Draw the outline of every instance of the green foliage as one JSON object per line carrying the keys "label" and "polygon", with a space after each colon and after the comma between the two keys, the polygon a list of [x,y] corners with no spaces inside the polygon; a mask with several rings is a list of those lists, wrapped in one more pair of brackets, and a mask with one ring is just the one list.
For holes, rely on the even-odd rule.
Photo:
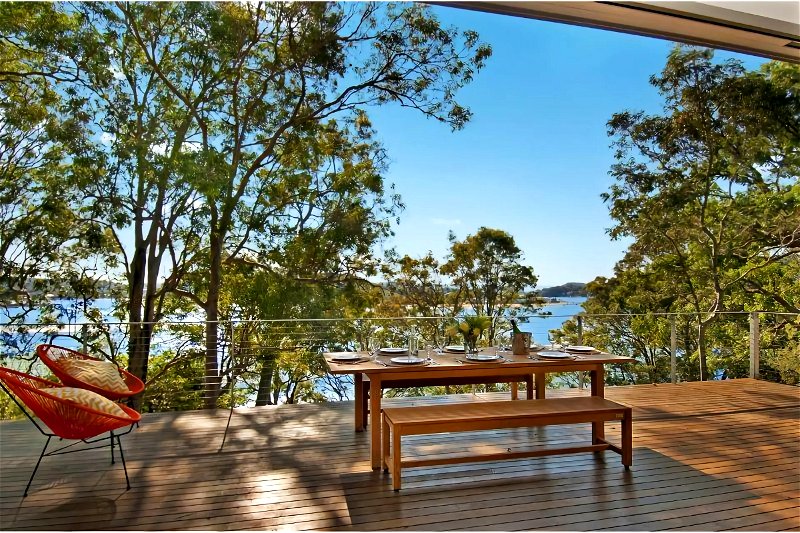
{"label": "green foliage", "polygon": [[[273,377],[273,391],[276,391],[275,399],[287,403],[312,402],[321,402],[326,400],[325,396],[316,390],[315,385],[317,380],[324,375],[327,367],[319,352],[302,349],[290,351],[281,351],[276,362],[276,371]],[[277,393],[282,392],[282,399]]]}
{"label": "green foliage", "polygon": [[447,329],[447,334],[452,337],[459,335],[463,336],[464,344],[467,348],[475,349],[478,341],[486,330],[491,327],[492,322],[490,317],[477,315],[468,315],[462,317]]}
{"label": "green foliage", "polygon": [[203,393],[202,389],[203,375],[202,352],[190,351],[178,357],[173,352],[166,352],[151,356],[149,374],[153,377],[147,384],[142,404],[142,412],[150,412],[199,409],[203,407]]}
{"label": "green foliage", "polygon": [[767,342],[762,343],[762,364],[761,373],[765,378],[793,385],[800,385],[800,314],[792,320],[778,320],[762,322],[763,334],[762,338]]}
{"label": "green foliage", "polygon": [[444,346],[446,334],[445,327],[447,318],[454,317],[461,312],[461,303],[445,281],[440,262],[434,258],[430,252],[423,257],[418,259],[407,256],[398,257],[390,251],[382,271],[388,281],[387,286],[387,293],[384,297],[379,311],[385,316],[409,316],[442,317],[442,320],[417,321],[416,327],[424,343],[430,343],[437,346]]}
{"label": "green foliage", "polygon": [[[457,290],[454,296],[456,302],[469,302],[475,312],[489,317],[491,322],[488,332],[489,343],[493,341],[506,312],[512,304],[525,297],[523,291],[527,288],[534,288],[537,280],[532,267],[522,264],[523,255],[511,235],[501,230],[481,227],[475,235],[468,236],[462,241],[457,241],[455,235],[451,233],[450,240],[452,244],[450,258],[441,268],[442,273],[450,276]],[[524,307],[533,307],[536,302],[535,297],[529,295]]]}
{"label": "green foliage", "polygon": [[[615,139],[617,162],[610,171],[617,181],[603,197],[615,222],[611,236],[633,238],[633,243],[607,286],[590,287],[592,301],[623,305],[622,312],[689,312],[698,317],[696,324],[681,326],[688,365],[697,364],[700,379],[709,379],[715,368],[741,376],[744,366],[737,338],[721,318],[726,311],[773,310],[798,312],[795,286],[779,273],[794,269],[800,249],[800,214],[798,140],[800,136],[800,94],[796,91],[798,66],[770,65],[758,72],[748,72],[735,60],[715,64],[711,51],[678,47],[672,52],[662,73],[650,79],[665,99],[664,114],[650,116],[637,112],[616,113],[609,122],[609,132]],[[663,325],[659,339],[651,336],[659,330],[653,325],[642,328],[624,317],[606,326],[611,336],[631,334],[629,350],[656,370],[655,357],[664,350]],[[731,350],[710,349],[727,343]]]}
{"label": "green foliage", "polygon": [[25,416],[16,403],[12,400],[10,396],[3,391],[0,391],[0,420],[12,420],[24,418]]}
{"label": "green foliage", "polygon": [[[153,327],[172,309],[200,308],[211,325],[219,320],[224,269],[238,261],[251,261],[279,273],[275,279],[340,284],[376,273],[372,247],[390,233],[390,222],[403,205],[383,179],[384,157],[365,110],[369,106],[393,102],[460,130],[471,113],[455,100],[456,93],[481,69],[492,51],[472,32],[443,27],[426,6],[388,3],[203,3],[139,2],[63,4],[8,3],[0,11],[3,39],[0,55],[16,84],[4,86],[8,110],[22,110],[14,133],[27,133],[22,120],[39,125],[38,116],[51,119],[38,143],[54,150],[45,173],[55,194],[47,204],[38,192],[17,207],[22,213],[43,203],[50,216],[31,217],[10,242],[23,243],[26,231],[44,239],[35,251],[39,266],[63,243],[80,238],[74,258],[58,255],[69,267],[91,255],[98,270],[125,266],[127,319],[133,323],[129,345],[129,371],[146,378]],[[218,366],[219,330],[206,328],[205,388],[209,407],[220,393],[228,369]],[[21,271],[26,265],[12,265],[17,269],[4,285],[17,291],[42,270]],[[19,195],[19,181],[9,181],[0,194]],[[77,146],[58,147],[62,137]]]}
{"label": "green foliage", "polygon": [[69,91],[60,90],[61,84],[75,77],[82,66],[69,59],[59,64],[58,58],[88,48],[87,39],[81,33],[68,43],[61,42],[58,36],[75,30],[79,22],[73,14],[59,13],[55,4],[3,3],[0,7],[0,61],[3,65],[0,81],[0,150],[0,203],[4,207],[0,212],[0,302],[20,304],[22,316],[12,316],[11,320],[21,320],[26,312],[42,304],[47,293],[66,293],[91,297],[97,295],[92,278],[102,263],[84,261],[90,256],[100,256],[107,245],[101,227],[82,211],[80,188],[98,169],[101,159],[93,152],[89,139],[92,118],[80,110],[80,97]]}
{"label": "green foliage", "polygon": [[565,284],[541,289],[539,292],[542,297],[555,297],[564,296],[568,297],[579,296],[587,296],[586,287],[586,283],[570,282]]}

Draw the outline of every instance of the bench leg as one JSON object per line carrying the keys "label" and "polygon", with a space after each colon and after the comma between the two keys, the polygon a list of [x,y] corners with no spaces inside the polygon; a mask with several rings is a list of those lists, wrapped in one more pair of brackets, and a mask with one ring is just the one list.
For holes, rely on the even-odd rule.
{"label": "bench leg", "polygon": [[[604,372],[603,365],[597,365],[597,367],[590,371],[591,381],[591,394],[604,399]],[[604,422],[596,422],[592,424],[592,432],[593,444],[601,443],[605,439],[604,426]]]}
{"label": "bench leg", "polygon": [[369,414],[371,427],[370,432],[370,453],[372,469],[379,470],[381,465],[380,452],[381,454],[381,437],[380,433],[381,427],[381,384],[379,379],[375,378],[370,378],[369,401]]}
{"label": "bench leg", "polygon": [[622,463],[628,470],[632,465],[632,411],[630,408],[626,410],[622,423],[621,439],[622,449]]}
{"label": "bench leg", "polygon": [[605,437],[604,426],[604,422],[592,422],[592,444],[603,444]]}
{"label": "bench leg", "polygon": [[389,456],[390,446],[390,428],[385,416],[382,416],[382,451],[381,458],[382,468],[384,472],[388,471],[387,457]]}
{"label": "bench leg", "polygon": [[391,453],[392,465],[391,472],[393,489],[398,492],[401,487],[401,434],[397,427],[395,427],[392,433],[392,449]]}

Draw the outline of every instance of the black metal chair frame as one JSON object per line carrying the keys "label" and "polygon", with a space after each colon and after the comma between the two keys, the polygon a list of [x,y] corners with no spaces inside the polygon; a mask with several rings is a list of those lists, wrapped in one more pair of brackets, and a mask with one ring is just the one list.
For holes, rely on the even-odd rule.
{"label": "black metal chair frame", "polygon": [[[122,446],[120,436],[129,434],[133,429],[134,423],[127,430],[121,433],[116,433],[110,430],[110,436],[106,436],[87,439],[81,439],[69,444],[48,452],[47,449],[51,441],[51,439],[55,437],[62,441],[65,439],[55,434],[45,431],[35,418],[31,415],[23,404],[0,382],[0,387],[10,397],[23,413],[33,424],[41,434],[47,437],[47,439],[24,491],[23,498],[27,497],[29,489],[41,463],[44,457],[80,452],[107,447],[111,447],[111,464],[116,464],[114,450],[115,446],[114,439],[116,440],[124,471],[126,480],[126,491],[131,488]],[[81,442],[90,445],[96,444],[107,440],[111,441],[107,444],[104,444],[77,449],[69,450]]]}

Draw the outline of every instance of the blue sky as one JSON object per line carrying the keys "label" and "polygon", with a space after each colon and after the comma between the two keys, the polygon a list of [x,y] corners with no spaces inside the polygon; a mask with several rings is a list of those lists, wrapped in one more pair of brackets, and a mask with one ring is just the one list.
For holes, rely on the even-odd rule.
{"label": "blue sky", "polygon": [[[659,112],[662,100],[648,81],[651,75],[660,72],[674,43],[662,40],[547,22],[434,6],[433,11],[444,24],[477,31],[494,49],[485,69],[457,97],[475,113],[464,130],[452,133],[448,127],[393,105],[371,110],[370,115],[391,160],[387,179],[395,184],[406,205],[394,238],[386,244],[417,258],[430,250],[441,260],[449,250],[448,231],[452,229],[460,240],[484,225],[511,233],[538,275],[542,287],[612,275],[614,263],[622,258],[628,242],[611,242],[605,231],[613,224],[600,196],[614,181],[607,175],[614,158],[605,124],[613,114],[627,109]],[[718,51],[716,59],[739,58],[750,68],[757,69],[764,59]]]}

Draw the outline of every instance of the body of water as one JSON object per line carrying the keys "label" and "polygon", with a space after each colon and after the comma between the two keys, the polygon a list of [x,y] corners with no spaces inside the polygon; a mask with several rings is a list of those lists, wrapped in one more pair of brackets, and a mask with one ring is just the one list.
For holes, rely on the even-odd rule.
{"label": "body of water", "polygon": [[522,331],[531,332],[533,338],[532,342],[541,345],[549,345],[548,331],[560,328],[564,322],[583,311],[581,304],[586,301],[586,297],[559,297],[560,303],[548,304],[542,307],[538,312],[541,313],[551,313],[551,315],[545,316],[533,316],[526,322],[521,323],[519,326]]}
{"label": "body of water", "polygon": [[[531,313],[525,321],[519,324],[520,330],[532,333],[533,342],[542,345],[549,344],[548,332],[561,327],[564,322],[583,310],[581,304],[586,301],[586,297],[560,297],[559,302],[545,305],[535,313]],[[60,311],[58,321],[65,325],[57,329],[59,334],[80,336],[80,327],[74,325],[85,321],[82,309],[75,300],[61,299],[54,301]],[[117,322],[116,318],[109,316],[114,302],[110,299],[100,299],[93,302],[92,307],[99,309],[104,316],[106,322],[113,323]],[[5,310],[0,309],[0,326],[10,323],[9,315],[13,316],[19,309],[9,308]],[[25,323],[30,324],[36,324],[44,317],[35,309],[25,317]],[[48,334],[56,333],[53,328],[48,328]],[[551,313],[540,317],[540,313]]]}

